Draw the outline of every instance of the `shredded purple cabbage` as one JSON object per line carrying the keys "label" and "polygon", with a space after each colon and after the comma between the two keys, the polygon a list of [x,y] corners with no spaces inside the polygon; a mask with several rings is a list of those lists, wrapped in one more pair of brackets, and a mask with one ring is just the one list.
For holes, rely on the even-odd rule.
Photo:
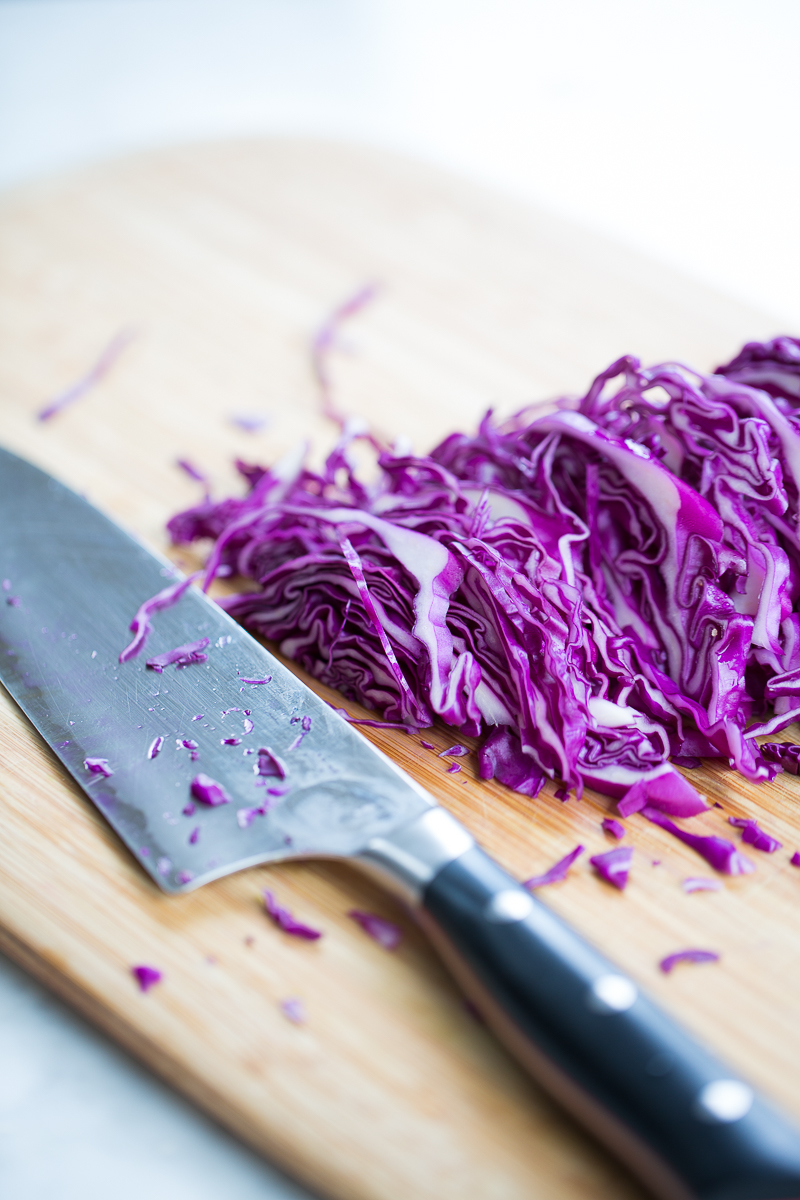
{"label": "shredded purple cabbage", "polygon": [[773,853],[782,847],[782,843],[764,832],[753,819],[729,817],[728,822],[732,825],[743,829],[742,840],[756,849],[768,853]]}
{"label": "shredded purple cabbage", "polygon": [[619,847],[589,858],[590,862],[602,878],[620,890],[624,890],[627,884],[633,855],[633,850],[629,847]]}
{"label": "shredded purple cabbage", "polygon": [[201,830],[200,826],[196,826],[192,831],[189,836],[188,840],[189,844],[193,845],[197,843],[199,839]]}
{"label": "shredded purple cabbage", "polygon": [[197,800],[212,807],[223,805],[231,802],[231,797],[221,785],[205,774],[199,773],[192,781],[190,787],[192,796]]}
{"label": "shredded purple cabbage", "polygon": [[720,956],[716,952],[692,948],[679,951],[665,957],[659,963],[660,970],[665,973],[670,973],[676,965],[686,962],[696,964],[719,961]]}
{"label": "shredded purple cabbage", "polygon": [[584,847],[580,844],[541,875],[531,877],[523,883],[523,886],[531,890],[563,881],[567,876],[569,869],[576,860],[584,851]]}
{"label": "shredded purple cabbage", "polygon": [[178,459],[176,465],[182,470],[193,480],[202,484],[208,489],[208,481],[205,475],[200,471],[187,459]]}
{"label": "shredded purple cabbage", "polygon": [[800,867],[800,852],[795,851],[792,856],[790,860],[791,865],[796,867]]}
{"label": "shredded purple cabbage", "polygon": [[196,662],[206,662],[208,656],[202,652],[209,644],[209,638],[204,638],[185,644],[147,660],[145,665],[158,673],[162,673],[165,667],[174,663],[177,669],[184,667]]}
{"label": "shredded purple cabbage", "polygon": [[269,424],[269,417],[265,414],[238,414],[230,416],[230,423],[247,433],[255,433],[259,432]]}
{"label": "shredded purple cabbage", "polygon": [[[786,338],[748,348],[712,376],[670,362],[645,369],[635,358],[620,358],[597,377],[584,397],[544,416],[528,409],[501,423],[488,414],[474,435],[452,434],[426,457],[391,451],[335,409],[328,361],[342,323],[373,295],[368,288],[341,306],[312,342],[312,361],[325,411],[342,433],[321,472],[310,471],[294,454],[269,469],[238,463],[250,489],[244,498],[204,503],[173,518],[168,527],[176,544],[212,538],[205,586],[222,570],[252,580],[258,588],[220,601],[226,610],[326,684],[383,715],[385,722],[425,727],[438,717],[464,735],[480,736],[479,773],[532,797],[551,779],[562,797],[587,785],[620,799],[630,813],[646,806],[680,818],[707,808],[669,758],[689,766],[706,756],[726,758],[751,781],[771,779],[778,765],[760,753],[755,736],[780,729],[800,714],[800,423],[796,341]],[[359,476],[351,449],[359,438],[376,448],[379,474],[368,483]]]}
{"label": "shredded purple cabbage", "polygon": [[626,831],[625,826],[620,822],[613,818],[604,818],[602,821],[602,827],[604,831],[609,833],[618,840],[624,838]]}
{"label": "shredded purple cabbage", "polygon": [[108,778],[113,775],[113,771],[110,767],[107,759],[96,757],[88,757],[84,759],[84,766],[91,774]]}
{"label": "shredded purple cabbage", "polygon": [[458,744],[456,744],[438,754],[438,758],[451,757],[449,756],[460,757],[470,754],[468,748]]}
{"label": "shredded purple cabbage", "polygon": [[645,806],[641,811],[648,820],[666,830],[701,855],[715,870],[728,875],[739,875],[752,873],[755,869],[754,864],[747,857],[740,853],[732,843],[718,836],[704,836],[692,834],[678,826],[661,812],[649,806]]}
{"label": "shredded purple cabbage", "polygon": [[136,980],[142,993],[147,991],[162,980],[163,976],[162,972],[153,967],[145,965],[136,965],[131,968],[131,973]]}
{"label": "shredded purple cabbage", "polygon": [[348,916],[359,924],[365,932],[387,950],[391,951],[395,950],[402,940],[403,932],[396,924],[375,914],[361,910],[353,909],[348,912]]}
{"label": "shredded purple cabbage", "polygon": [[271,682],[272,676],[259,679],[245,678],[241,678],[241,682],[248,685],[254,686],[267,684]]}
{"label": "shredded purple cabbage", "polygon": [[296,920],[288,909],[280,905],[273,893],[269,890],[264,890],[263,895],[266,912],[270,915],[278,926],[286,933],[307,940],[317,940],[322,936],[321,931],[315,929]]}

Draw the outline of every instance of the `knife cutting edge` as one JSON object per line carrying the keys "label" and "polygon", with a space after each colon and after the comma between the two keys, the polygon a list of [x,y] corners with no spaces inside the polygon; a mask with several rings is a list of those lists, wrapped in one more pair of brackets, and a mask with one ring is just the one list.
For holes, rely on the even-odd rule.
{"label": "knife cutting edge", "polygon": [[[147,872],[167,892],[182,892],[257,863],[321,856],[349,859],[409,904],[450,968],[500,1038],[544,1086],[665,1200],[790,1200],[800,1198],[800,1132],[778,1111],[657,1007],[642,991],[492,860],[458,821],[342,719],[205,595],[189,588],[178,605],[160,614],[144,655],[119,664],[127,623],[142,601],[176,577],[173,569],[76,494],[26,461],[0,449],[0,681]],[[231,803],[196,806],[197,839],[189,843],[182,814],[191,800],[190,783],[200,771],[221,784]],[[145,658],[207,637],[207,661],[160,674],[146,669]],[[92,771],[87,760],[108,764]]]}

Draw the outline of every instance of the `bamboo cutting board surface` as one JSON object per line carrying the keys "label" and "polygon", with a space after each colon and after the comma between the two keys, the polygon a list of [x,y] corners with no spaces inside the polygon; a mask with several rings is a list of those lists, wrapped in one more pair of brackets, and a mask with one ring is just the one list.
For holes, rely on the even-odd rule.
{"label": "bamboo cutting board surface", "polygon": [[[742,341],[779,333],[770,320],[593,236],[415,164],[363,150],[289,140],[192,147],[115,163],[6,197],[0,209],[0,400],[2,442],[72,485],[160,550],[168,515],[199,500],[199,488],[173,465],[186,456],[210,474],[218,496],[240,488],[231,460],[270,461],[306,436],[317,462],[335,433],[320,417],[308,359],[308,337],[329,309],[365,281],[378,281],[383,291],[346,332],[354,350],[332,363],[339,402],[387,434],[407,434],[421,451],[454,428],[470,429],[489,404],[506,413],[530,401],[584,389],[591,376],[624,351],[651,361],[677,357],[705,369],[730,356]],[[319,1192],[343,1200],[633,1200],[642,1190],[547,1100],[473,1018],[407,913],[346,865],[312,863],[253,869],[180,898],[166,898],[149,882],[4,693],[0,698],[0,947],[244,1139]],[[621,894],[594,877],[587,858],[607,845],[600,823],[611,802],[591,796],[562,805],[549,791],[534,802],[476,778],[474,754],[455,777],[417,738],[390,730],[366,733],[453,811],[519,878],[540,872],[581,840],[588,854],[546,899],[739,1069],[799,1117],[800,872],[788,864],[800,841],[800,781],[787,776],[755,789],[720,765],[693,773],[693,781],[724,807],[701,819],[705,831],[728,832],[727,815],[758,815],[786,849],[758,859],[755,876],[725,881],[721,893],[684,895],[680,879],[707,872],[704,863],[668,835],[634,817],[628,823],[635,854],[630,886]],[[34,413],[83,373],[121,328],[134,335],[106,379],[46,425]],[[266,886],[325,936],[309,945],[282,935],[262,914],[259,891]],[[369,940],[345,915],[353,906],[381,913],[404,927],[404,942],[393,955]],[[660,975],[657,960],[689,944],[718,950],[721,962]],[[166,979],[144,997],[136,990],[128,969],[140,961],[161,967]],[[232,413],[270,413],[270,428],[250,436],[230,423]],[[290,1025],[278,1007],[290,995],[305,1000],[308,1024]],[[427,738],[442,750],[453,738],[438,727]]]}

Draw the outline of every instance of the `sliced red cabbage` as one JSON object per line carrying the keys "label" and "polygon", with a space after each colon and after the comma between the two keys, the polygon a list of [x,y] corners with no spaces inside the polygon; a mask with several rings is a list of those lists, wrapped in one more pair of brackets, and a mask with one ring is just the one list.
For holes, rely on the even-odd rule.
{"label": "sliced red cabbage", "polygon": [[255,727],[253,721],[248,717],[243,718],[243,726],[245,735],[249,734],[253,732]]}
{"label": "sliced red cabbage", "polygon": [[439,758],[450,757],[450,756],[457,757],[464,756],[469,754],[469,749],[459,744],[456,744],[441,752],[438,756]]}
{"label": "sliced red cabbage", "polygon": [[383,715],[385,722],[428,725],[436,715],[466,736],[482,736],[479,773],[532,796],[550,779],[562,797],[587,785],[612,795],[633,811],[643,805],[683,818],[707,807],[669,762],[723,756],[754,782],[769,779],[775,772],[753,738],[800,715],[800,583],[800,432],[790,418],[798,404],[792,345],[777,342],[749,355],[771,373],[770,395],[733,376],[748,363],[705,377],[673,363],[645,369],[634,358],[619,359],[596,379],[583,399],[545,417],[526,410],[500,424],[487,415],[473,435],[453,434],[424,458],[379,448],[377,478],[360,479],[351,446],[366,434],[334,410],[327,363],[340,323],[365,301],[368,291],[343,305],[314,341],[313,358],[325,409],[343,432],[321,472],[310,471],[297,456],[268,469],[238,464],[251,489],[246,497],[198,506],[169,522],[174,541],[214,540],[205,582],[221,569],[255,581],[256,589],[221,601],[226,610],[322,681]]}
{"label": "sliced red cabbage", "polygon": [[431,750],[435,749],[435,745],[425,740],[421,740],[420,743],[421,746],[426,749]]}
{"label": "sliced red cabbage", "polygon": [[602,827],[604,831],[609,833],[619,841],[625,836],[626,830],[624,824],[613,818],[604,818],[602,821]]}
{"label": "sliced red cabbage", "polygon": [[219,806],[231,802],[231,797],[221,785],[205,774],[199,773],[192,781],[190,787],[193,797],[197,800],[210,806]]}
{"label": "sliced red cabbage", "polygon": [[152,987],[163,979],[163,973],[155,968],[147,965],[136,965],[131,968],[131,973],[137,982],[141,991],[146,992]]}
{"label": "sliced red cabbage", "polygon": [[190,816],[195,814],[196,808],[194,802],[190,800],[185,805],[182,810],[183,815]]}
{"label": "sliced red cabbage", "polygon": [[241,678],[241,682],[248,685],[254,686],[267,684],[272,681],[272,676],[260,679],[246,678]]}
{"label": "sliced red cabbage", "polygon": [[266,912],[270,915],[277,925],[286,933],[306,940],[317,940],[322,936],[321,932],[295,919],[289,910],[278,902],[274,894],[269,890],[264,890],[263,895]]}
{"label": "sliced red cabbage", "polygon": [[348,916],[359,924],[365,932],[387,950],[391,951],[395,950],[402,940],[403,932],[400,927],[390,921],[375,914],[361,910],[353,909],[348,912]]}
{"label": "sliced red cabbage", "polygon": [[681,828],[659,811],[646,805],[641,811],[648,820],[664,829],[697,852],[715,869],[725,874],[732,875],[750,874],[755,870],[755,866],[747,857],[740,853],[732,843],[718,836],[704,836],[692,834]]}
{"label": "sliced red cabbage", "polygon": [[567,876],[569,869],[576,860],[584,851],[584,846],[579,844],[570,852],[556,863],[544,873],[530,878],[524,882],[523,886],[531,890],[563,881]]}
{"label": "sliced red cabbage", "polygon": [[194,873],[189,870],[182,869],[177,874],[177,881],[181,884],[186,884],[190,882],[194,879]]}
{"label": "sliced red cabbage", "polygon": [[790,859],[790,863],[796,867],[800,867],[800,852],[795,851]]}
{"label": "sliced red cabbage", "polygon": [[39,421],[47,421],[80,398],[102,381],[115,364],[122,353],[135,336],[133,329],[123,329],[109,342],[93,365],[86,374],[48,403],[38,414]]}
{"label": "sliced red cabbage", "polygon": [[258,806],[242,808],[237,811],[237,823],[241,829],[249,828],[257,816],[265,816],[269,810],[268,804],[262,804]]}
{"label": "sliced red cabbage", "polygon": [[241,744],[242,740],[240,737],[234,736],[227,737],[229,738],[220,739],[220,743],[223,745],[237,746]]}
{"label": "sliced red cabbage", "polygon": [[209,644],[209,638],[202,638],[190,643],[187,643],[147,660],[146,666],[161,674],[166,666],[174,663],[177,669],[195,662],[206,662],[208,656],[202,652]]}
{"label": "sliced red cabbage", "polygon": [[150,618],[154,613],[168,608],[177,603],[191,584],[202,572],[198,571],[184,579],[170,585],[143,603],[137,611],[129,628],[134,634],[133,641],[119,654],[119,663],[125,663],[140,653],[152,628]]}
{"label": "sliced red cabbage", "polygon": [[188,839],[189,844],[193,845],[197,843],[199,839],[201,830],[200,826],[196,826],[192,831]]}
{"label": "sliced red cabbage", "polygon": [[691,948],[673,953],[660,960],[659,965],[662,972],[670,973],[676,965],[686,962],[696,964],[719,961],[720,956],[716,952]]}
{"label": "sliced red cabbage", "polygon": [[447,768],[447,773],[456,773],[461,771],[461,766],[457,763],[451,763]]}
{"label": "sliced red cabbage", "polygon": [[96,757],[88,757],[84,759],[84,766],[91,774],[107,778],[113,776],[113,771],[110,767],[107,759]]}
{"label": "sliced red cabbage", "polygon": [[722,885],[720,881],[715,879],[703,877],[687,877],[682,882],[682,888],[687,893],[692,893],[698,891],[718,891],[722,889]]}
{"label": "sliced red cabbage", "polygon": [[764,832],[753,819],[729,817],[728,823],[743,830],[742,837],[743,842],[751,845],[756,849],[768,853],[773,853],[782,847],[782,843]]}
{"label": "sliced red cabbage", "polygon": [[633,850],[629,847],[619,847],[589,858],[590,862],[603,879],[622,891],[627,885],[633,854]]}

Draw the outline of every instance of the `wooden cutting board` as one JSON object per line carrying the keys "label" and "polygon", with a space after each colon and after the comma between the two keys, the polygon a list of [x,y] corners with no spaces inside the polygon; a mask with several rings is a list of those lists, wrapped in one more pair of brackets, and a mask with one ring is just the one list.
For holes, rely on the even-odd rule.
{"label": "wooden cutting board", "polygon": [[[559,392],[583,390],[592,375],[624,351],[651,361],[675,356],[706,369],[731,355],[742,341],[778,332],[771,320],[585,232],[412,163],[352,148],[290,140],[191,147],[115,163],[6,197],[0,209],[0,439],[77,488],[161,550],[167,516],[198,499],[198,487],[174,466],[186,456],[211,475],[217,495],[240,489],[231,460],[271,461],[302,437],[311,437],[317,460],[334,435],[319,417],[308,357],[308,336],[330,308],[367,279],[379,281],[383,292],[348,330],[353,350],[333,363],[340,403],[386,432],[408,434],[422,451],[451,429],[471,427],[489,404],[504,412]],[[0,698],[0,944],[10,955],[240,1136],[318,1191],[343,1200],[580,1200],[642,1196],[638,1186],[549,1102],[474,1020],[408,915],[344,864],[296,864],[250,870],[181,898],[166,898],[150,883],[5,695]],[[702,829],[724,833],[727,814],[757,815],[786,845],[748,878],[725,880],[721,893],[684,895],[680,879],[708,872],[702,861],[661,831],[633,817],[628,823],[636,858],[625,894],[600,882],[584,859],[546,899],[743,1072],[799,1116],[800,873],[788,860],[800,843],[799,781],[788,776],[756,789],[720,765],[693,774],[723,807],[702,819]],[[477,779],[472,755],[456,777],[416,737],[376,730],[369,735],[457,815],[520,878],[542,870],[581,840],[591,854],[608,845],[599,824],[611,804],[600,797],[561,804],[549,793],[533,801]],[[36,410],[86,371],[106,343],[123,327],[136,334],[105,380],[47,425],[35,421]],[[309,945],[282,935],[262,914],[259,891],[266,885],[325,936]],[[345,914],[356,906],[397,920],[406,936],[394,955],[369,940]],[[717,950],[720,963],[659,974],[658,959],[689,944]],[[128,972],[141,961],[163,969],[165,981],[144,997]],[[230,423],[231,414],[269,412],[268,430],[250,436]],[[303,998],[308,1024],[290,1025],[278,1006],[288,996]],[[437,728],[428,739],[443,749],[453,738]]]}

